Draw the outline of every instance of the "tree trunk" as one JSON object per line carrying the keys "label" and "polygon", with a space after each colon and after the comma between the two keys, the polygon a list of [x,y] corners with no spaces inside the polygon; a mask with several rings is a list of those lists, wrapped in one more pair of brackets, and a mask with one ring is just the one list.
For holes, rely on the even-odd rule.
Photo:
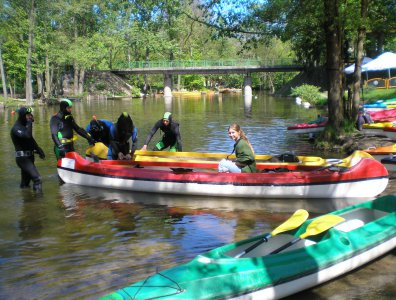
{"label": "tree trunk", "polygon": [[83,90],[85,77],[85,70],[86,69],[82,68],[80,70],[79,80],[79,84],[78,95],[79,95],[83,94]]}
{"label": "tree trunk", "polygon": [[28,105],[32,105],[33,103],[33,98],[32,77],[32,58],[33,40],[33,36],[35,17],[35,5],[34,0],[31,0],[31,5],[29,15],[29,23],[28,44],[28,51],[26,67],[26,104]]}
{"label": "tree trunk", "polygon": [[[78,87],[79,83],[78,77],[79,73],[79,69],[78,65],[76,61],[75,60],[73,64],[74,70],[74,79],[73,79],[74,95],[76,95],[78,94],[79,86]],[[77,41],[78,35],[76,21],[74,17],[74,40]]]}
{"label": "tree trunk", "polygon": [[334,141],[339,133],[342,129],[343,119],[342,94],[343,94],[342,83],[342,29],[340,25],[339,6],[339,0],[324,0],[324,5],[326,44],[326,61],[328,77],[328,112],[329,118],[323,136],[324,140],[329,141]]}
{"label": "tree trunk", "polygon": [[36,78],[37,76],[37,94],[39,95],[40,99],[44,99],[44,95],[43,80],[43,74],[41,73],[37,73]]}
{"label": "tree trunk", "polygon": [[73,87],[73,91],[74,95],[76,95],[78,94],[79,86],[79,68],[76,62],[74,62],[74,70]]}
{"label": "tree trunk", "polygon": [[50,99],[52,92],[52,88],[51,84],[52,80],[50,73],[50,67],[48,54],[46,54],[45,61],[45,98]]}
{"label": "tree trunk", "polygon": [[357,49],[356,53],[355,68],[353,76],[353,91],[352,119],[353,120],[357,118],[360,101],[360,97],[361,79],[362,75],[361,72],[361,68],[363,57],[364,45],[366,34],[366,28],[365,23],[367,19],[368,9],[368,0],[361,0],[361,16],[360,25],[358,29],[357,40]]}
{"label": "tree trunk", "polygon": [[9,83],[10,96],[11,98],[15,98],[14,94],[15,95],[12,84],[11,83],[10,81]]}
{"label": "tree trunk", "polygon": [[0,68],[1,76],[3,91],[3,95],[6,101],[8,99],[7,86],[5,71],[3,62],[2,57],[2,53],[1,48],[2,46],[0,42]]}

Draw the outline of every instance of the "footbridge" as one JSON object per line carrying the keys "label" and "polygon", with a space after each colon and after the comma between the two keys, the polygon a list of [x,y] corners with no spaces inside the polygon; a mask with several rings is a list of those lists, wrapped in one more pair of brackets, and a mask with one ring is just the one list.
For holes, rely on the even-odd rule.
{"label": "footbridge", "polygon": [[236,60],[212,60],[194,61],[190,60],[156,61],[138,61],[126,63],[121,63],[114,66],[113,69],[107,71],[122,76],[128,74],[164,74],[164,96],[172,96],[171,92],[172,88],[172,75],[203,74],[245,74],[244,87],[244,92],[250,94],[252,81],[250,75],[251,73],[260,72],[294,72],[303,70],[303,66],[295,63],[293,59],[269,59],[265,60],[255,59],[240,59]]}

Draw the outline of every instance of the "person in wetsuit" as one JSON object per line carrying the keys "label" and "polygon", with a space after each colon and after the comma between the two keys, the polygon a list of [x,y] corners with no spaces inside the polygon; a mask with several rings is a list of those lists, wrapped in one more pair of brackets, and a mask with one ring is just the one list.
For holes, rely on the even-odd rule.
{"label": "person in wetsuit", "polygon": [[133,154],[137,147],[138,135],[137,129],[134,125],[131,117],[127,112],[123,112],[119,117],[117,121],[111,129],[110,132],[111,137],[110,146],[111,156],[113,160],[130,160]]}
{"label": "person in wetsuit", "polygon": [[15,148],[16,163],[21,170],[21,177],[20,188],[28,188],[31,180],[33,183],[33,190],[36,192],[42,192],[42,179],[34,163],[35,161],[34,152],[38,153],[41,159],[45,159],[45,153],[38,145],[34,138],[32,133],[34,118],[32,113],[33,111],[31,107],[21,107],[18,111],[18,118],[13,126],[11,130],[11,138]]}
{"label": "person in wetsuit", "polygon": [[171,152],[182,151],[182,147],[181,138],[179,127],[179,123],[172,120],[172,114],[169,112],[165,112],[163,118],[157,121],[151,130],[146,139],[144,145],[140,150],[147,150],[147,146],[159,128],[164,134],[161,140],[157,143],[153,149],[153,151],[161,151],[169,147]]}
{"label": "person in wetsuit", "polygon": [[82,128],[75,122],[71,112],[72,110],[72,102],[68,99],[62,99],[60,103],[60,109],[58,113],[51,117],[50,122],[50,126],[51,136],[54,142],[54,151],[57,159],[64,157],[67,152],[75,151],[74,147],[73,132],[74,130],[78,134],[86,139],[91,144],[95,143],[94,139]]}
{"label": "person in wetsuit", "polygon": [[234,148],[232,152],[233,154],[235,151],[236,158],[234,161],[228,160],[228,158],[221,160],[218,166],[218,172],[244,173],[252,173],[256,172],[256,164],[254,151],[252,146],[244,132],[238,124],[234,123],[228,127],[228,134],[231,139],[235,141]]}
{"label": "person in wetsuit", "polygon": [[111,121],[103,119],[98,120],[95,115],[89,124],[87,125],[86,130],[95,141],[96,142],[102,142],[104,145],[109,146],[111,138],[111,134],[110,133],[114,125]]}
{"label": "person in wetsuit", "polygon": [[111,121],[103,119],[98,120],[94,114],[92,119],[88,125],[87,124],[86,130],[95,141],[95,145],[90,145],[86,150],[86,156],[95,159],[93,160],[102,159],[112,159],[112,155],[110,147],[111,135],[111,131],[114,125]]}

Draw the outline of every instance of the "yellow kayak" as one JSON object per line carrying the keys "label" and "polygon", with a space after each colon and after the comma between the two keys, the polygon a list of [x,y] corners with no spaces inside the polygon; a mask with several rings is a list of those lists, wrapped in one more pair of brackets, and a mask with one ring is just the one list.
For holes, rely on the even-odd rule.
{"label": "yellow kayak", "polygon": [[[235,159],[235,154],[231,155],[224,153],[211,153],[189,152],[178,152],[156,151],[148,151],[136,150],[132,161],[142,166],[173,166],[184,167],[207,168],[217,168],[219,160],[225,158]],[[311,167],[326,166],[337,163],[338,166],[347,166],[354,165],[354,161],[359,160],[363,157],[373,158],[370,154],[362,151],[356,151],[350,156],[343,159],[326,159],[314,156],[295,156],[291,154],[285,154],[277,156],[256,154],[256,164],[258,169],[263,169],[272,165],[305,166],[308,168]]]}

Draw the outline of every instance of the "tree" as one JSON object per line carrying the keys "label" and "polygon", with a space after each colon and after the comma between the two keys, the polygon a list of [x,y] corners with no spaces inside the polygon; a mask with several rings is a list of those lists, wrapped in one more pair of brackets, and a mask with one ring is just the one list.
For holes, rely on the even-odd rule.
{"label": "tree", "polygon": [[6,100],[7,100],[8,96],[7,90],[7,86],[5,73],[3,61],[2,57],[2,53],[1,48],[2,48],[2,44],[0,42],[0,68],[1,76],[3,91],[3,95]]}
{"label": "tree", "polygon": [[361,0],[360,14],[359,19],[360,21],[357,27],[356,51],[355,68],[353,75],[353,89],[352,104],[351,119],[356,119],[360,102],[361,76],[361,67],[363,59],[364,53],[364,46],[366,34],[366,27],[368,11],[368,0]]}
{"label": "tree", "polygon": [[338,0],[324,0],[324,4],[323,8],[325,13],[325,20],[324,22],[326,38],[326,65],[328,76],[328,107],[329,117],[323,136],[326,141],[334,141],[342,128],[344,117],[343,119],[342,93],[343,95],[342,80],[343,65],[342,56],[342,28],[339,10],[339,4]]}

